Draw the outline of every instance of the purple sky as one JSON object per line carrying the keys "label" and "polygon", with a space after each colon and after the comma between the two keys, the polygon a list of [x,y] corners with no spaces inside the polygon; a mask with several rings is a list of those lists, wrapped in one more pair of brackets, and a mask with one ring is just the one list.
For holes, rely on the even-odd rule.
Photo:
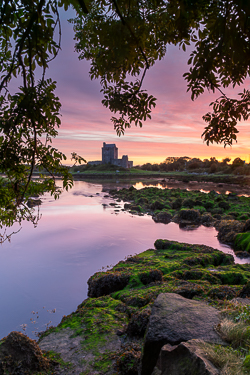
{"label": "purple sky", "polygon": [[[125,136],[117,137],[110,119],[112,115],[101,103],[100,85],[98,81],[91,81],[89,77],[89,63],[85,61],[79,61],[78,56],[74,49],[74,45],[72,25],[68,24],[65,17],[70,18],[72,14],[68,13],[62,15],[62,50],[59,55],[51,64],[47,75],[57,81],[57,92],[62,104],[62,124],[59,130],[59,135],[52,144],[57,147],[70,158],[70,154],[74,151],[89,161],[101,159],[101,151],[102,143],[116,143],[119,150],[119,158],[124,154],[129,154],[129,159],[134,161],[134,165],[149,162],[162,162],[167,156],[185,156],[207,158],[214,156],[220,159],[227,157],[234,158],[239,156],[248,161],[250,152],[249,147],[249,122],[242,122],[239,127],[238,143],[225,149],[222,145],[205,146],[201,137],[205,124],[202,119],[202,115],[209,111],[209,103],[218,96],[207,93],[192,103],[190,94],[186,92],[186,84],[182,76],[187,69],[188,52],[180,51],[178,47],[168,47],[166,57],[161,61],[156,63],[147,74],[142,87],[157,98],[157,104],[152,113],[152,119],[145,122],[142,128],[133,127],[125,132]],[[236,88],[233,94],[235,98],[240,90]]]}

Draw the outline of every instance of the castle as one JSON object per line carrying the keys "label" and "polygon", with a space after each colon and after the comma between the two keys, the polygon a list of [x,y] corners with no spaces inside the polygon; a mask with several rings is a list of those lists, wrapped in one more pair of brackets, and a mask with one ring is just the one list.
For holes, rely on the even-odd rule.
{"label": "castle", "polygon": [[102,161],[92,161],[88,163],[92,165],[106,164],[110,163],[110,164],[125,168],[129,168],[133,167],[133,161],[129,161],[128,159],[128,155],[123,155],[121,159],[118,159],[118,149],[115,144],[106,144],[104,141],[102,149]]}

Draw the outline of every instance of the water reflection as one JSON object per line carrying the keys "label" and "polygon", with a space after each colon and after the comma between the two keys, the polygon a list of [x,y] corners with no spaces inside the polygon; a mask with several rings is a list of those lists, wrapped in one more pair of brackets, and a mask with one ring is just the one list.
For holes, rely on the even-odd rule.
{"label": "water reflection", "polygon": [[231,193],[236,194],[240,196],[250,197],[249,192],[249,187],[241,187],[237,185],[223,183],[203,182],[199,182],[193,181],[185,182],[169,180],[161,180],[157,181],[152,181],[138,182],[134,184],[134,188],[141,189],[147,187],[156,187],[162,189],[168,188],[169,189],[178,189],[176,188],[185,189],[188,191],[192,191],[197,190],[208,194],[211,190],[215,191],[219,194],[227,194],[227,195]]}
{"label": "water reflection", "polygon": [[[192,232],[180,229],[178,225],[171,223],[167,225],[155,223],[150,216],[134,216],[121,210],[123,205],[119,203],[120,208],[109,205],[115,202],[105,192],[111,188],[120,188],[125,186],[121,183],[94,183],[76,181],[74,188],[68,193],[63,193],[59,200],[54,200],[49,196],[44,196],[41,208],[42,218],[35,229],[30,222],[24,223],[22,230],[17,236],[13,236],[11,242],[2,244],[0,251],[0,294],[1,298],[0,313],[0,336],[3,337],[13,330],[22,330],[20,324],[27,324],[26,332],[30,337],[34,337],[33,331],[45,329],[50,320],[54,326],[59,323],[63,315],[67,315],[76,309],[78,304],[87,297],[87,280],[94,273],[104,267],[110,267],[126,257],[153,247],[154,242],[157,238],[161,238],[183,242],[209,245],[228,253],[233,253],[229,247],[220,244],[217,239],[215,228],[200,227]],[[56,313],[51,313],[52,309],[56,309]],[[36,312],[35,320],[32,312]]]}

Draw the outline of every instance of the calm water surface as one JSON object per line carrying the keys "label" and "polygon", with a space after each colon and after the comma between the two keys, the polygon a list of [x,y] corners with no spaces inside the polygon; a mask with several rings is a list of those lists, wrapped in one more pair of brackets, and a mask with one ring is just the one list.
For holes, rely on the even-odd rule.
{"label": "calm water surface", "polygon": [[115,208],[108,205],[114,200],[106,196],[105,189],[114,188],[115,184],[96,184],[80,181],[76,181],[73,189],[68,193],[63,193],[59,200],[55,200],[48,196],[44,197],[41,211],[42,217],[35,229],[31,223],[24,223],[20,232],[12,237],[10,243],[5,242],[0,248],[0,337],[6,336],[11,330],[24,330],[30,337],[35,338],[35,333],[45,329],[47,325],[55,325],[59,323],[63,315],[70,314],[87,296],[87,282],[88,278],[103,267],[110,266],[115,264],[129,255],[141,252],[152,247],[156,239],[161,238],[183,242],[209,245],[228,253],[233,253],[230,248],[219,243],[216,236],[217,232],[212,228],[201,227],[192,231],[181,230],[177,224],[173,223],[166,225],[154,222],[150,216],[133,216],[126,212],[115,212]]}

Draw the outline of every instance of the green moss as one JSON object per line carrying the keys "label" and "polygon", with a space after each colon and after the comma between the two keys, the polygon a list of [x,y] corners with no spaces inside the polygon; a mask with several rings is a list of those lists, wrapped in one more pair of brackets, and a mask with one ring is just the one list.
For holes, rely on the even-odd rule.
{"label": "green moss", "polygon": [[65,369],[68,368],[68,369],[72,368],[72,364],[71,362],[67,362],[63,361],[60,354],[55,352],[51,350],[46,352],[45,351],[44,355],[47,359],[52,360],[56,362],[62,367]]}
{"label": "green moss", "polygon": [[[189,209],[196,209],[201,215],[206,212],[209,212],[213,215],[224,215],[227,221],[229,219],[228,215],[233,213],[233,217],[245,222],[249,217],[250,207],[250,197],[239,197],[237,196],[233,199],[229,199],[228,195],[222,194],[218,195],[213,192],[207,194],[197,191],[190,191],[178,189],[159,189],[155,187],[147,187],[139,190],[133,189],[122,189],[119,191],[114,191],[112,194],[114,197],[127,202],[129,201],[138,205],[140,205],[140,212],[137,210],[137,214],[148,213],[146,214],[154,215],[164,210],[168,210],[173,216],[177,215],[182,208]],[[184,218],[178,217],[178,220],[180,221]],[[132,214],[136,214],[134,210]],[[199,219],[197,223],[199,225]]]}
{"label": "green moss", "polygon": [[239,272],[235,272],[235,271],[233,272],[219,272],[216,274],[219,279],[221,280],[222,284],[227,285],[243,285],[248,281],[247,276]]}
{"label": "green moss", "polygon": [[250,355],[247,355],[244,360],[243,365],[246,370],[250,371]]}
{"label": "green moss", "polygon": [[248,220],[249,217],[248,214],[245,213],[241,215],[238,217],[238,220],[244,221]]}
{"label": "green moss", "polygon": [[236,235],[235,241],[234,245],[235,249],[242,251],[245,251],[250,253],[250,232],[245,232],[247,233],[240,233]]}
{"label": "green moss", "polygon": [[203,206],[199,206],[197,205],[196,207],[196,204],[193,208],[196,210],[199,210],[200,214],[202,214],[206,212],[206,210]]}
{"label": "green moss", "polygon": [[130,278],[129,283],[127,287],[124,289],[138,288],[143,286],[143,283],[142,283],[138,274],[137,274],[135,275],[134,275]]}
{"label": "green moss", "polygon": [[[124,327],[127,327],[132,316],[140,315],[145,308],[150,309],[154,301],[160,293],[174,292],[188,298],[194,298],[200,300],[207,300],[211,303],[219,305],[226,298],[233,298],[247,281],[250,281],[250,264],[233,264],[233,257],[205,245],[193,245],[160,239],[155,242],[156,249],[150,249],[140,254],[120,262],[109,271],[97,273],[90,278],[96,282],[103,283],[103,277],[111,275],[129,275],[128,283],[109,295],[96,298],[88,298],[80,304],[75,312],[64,318],[57,328],[52,329],[58,331],[68,327],[73,330],[73,335],[81,335],[83,339],[81,344],[84,351],[90,352],[95,356],[92,364],[88,363],[89,369],[87,373],[96,371],[104,374],[110,371],[111,366],[115,362],[114,358],[106,353],[101,354],[99,349],[105,347],[111,337],[116,338],[117,330],[124,332]],[[127,340],[125,335],[121,340]]]}
{"label": "green moss", "polygon": [[97,370],[95,371],[100,371],[100,373],[104,373],[104,374],[112,368],[112,363],[113,363],[112,359],[115,357],[116,353],[104,353],[106,354],[99,355],[96,359],[92,364],[93,369]]}

